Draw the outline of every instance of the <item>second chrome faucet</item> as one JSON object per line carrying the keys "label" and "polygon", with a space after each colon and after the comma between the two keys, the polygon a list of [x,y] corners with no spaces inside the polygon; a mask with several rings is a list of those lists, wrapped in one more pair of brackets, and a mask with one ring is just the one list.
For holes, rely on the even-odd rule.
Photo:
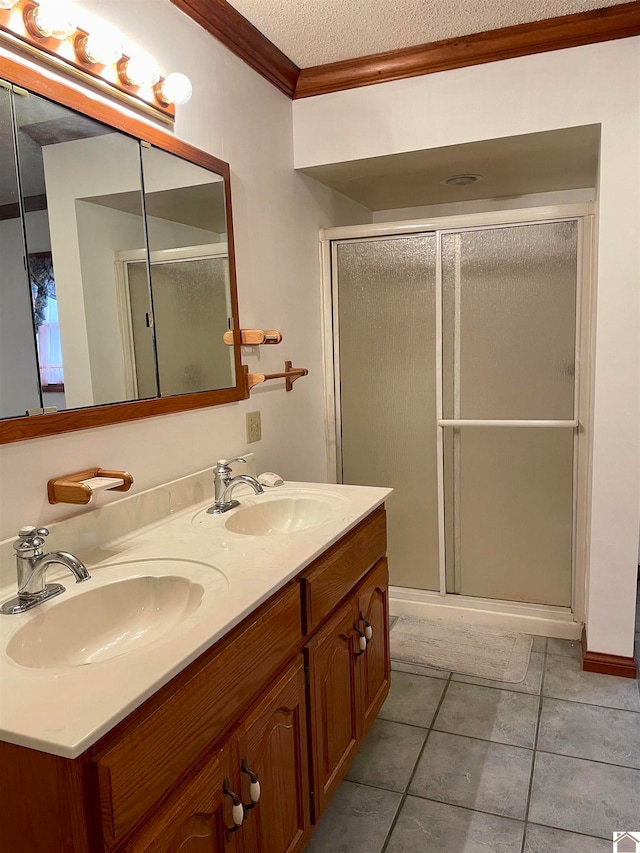
{"label": "second chrome faucet", "polygon": [[244,474],[233,477],[230,465],[233,461],[246,462],[244,458],[238,457],[232,460],[218,460],[214,473],[215,504],[207,509],[207,513],[216,515],[224,513],[240,505],[239,501],[230,499],[231,493],[236,486],[242,483],[249,485],[256,494],[263,494],[264,490],[262,486],[254,477]]}

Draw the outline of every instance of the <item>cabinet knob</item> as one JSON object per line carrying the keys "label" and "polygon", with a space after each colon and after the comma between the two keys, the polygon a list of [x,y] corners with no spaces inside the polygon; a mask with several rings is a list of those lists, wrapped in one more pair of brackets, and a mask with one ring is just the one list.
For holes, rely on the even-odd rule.
{"label": "cabinet knob", "polygon": [[363,633],[354,621],[353,629],[358,635],[358,643],[360,651],[356,652],[356,658],[362,655],[366,650],[367,644],[367,640],[364,633]]}
{"label": "cabinet knob", "polygon": [[261,792],[260,783],[258,777],[249,767],[246,759],[242,759],[241,766],[241,771],[249,776],[250,780],[250,789],[249,789],[251,804],[245,806],[245,811],[252,809],[259,801]]}
{"label": "cabinet knob", "polygon": [[229,780],[225,779],[223,786],[223,791],[225,795],[230,797],[233,803],[232,808],[232,818],[234,825],[233,827],[227,827],[227,833],[230,835],[237,831],[242,825],[244,818],[244,808],[239,797],[231,790]]}
{"label": "cabinet knob", "polygon": [[368,643],[372,638],[373,634],[373,630],[371,624],[361,613],[360,616],[360,620],[365,626],[364,635]]}

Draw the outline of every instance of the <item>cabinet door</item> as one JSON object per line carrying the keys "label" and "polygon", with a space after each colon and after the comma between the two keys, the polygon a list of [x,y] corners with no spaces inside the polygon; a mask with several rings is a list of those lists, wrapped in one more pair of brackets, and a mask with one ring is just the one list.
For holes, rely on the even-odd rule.
{"label": "cabinet door", "polygon": [[361,662],[365,654],[359,654],[358,635],[353,625],[358,615],[355,599],[349,599],[304,648],[309,672],[310,730],[310,749],[312,766],[313,820],[317,821],[346,771],[358,747],[361,733],[361,713],[360,678]]}
{"label": "cabinet door", "polygon": [[[302,850],[308,839],[310,823],[304,666],[302,656],[298,656],[295,662],[265,695],[240,725],[232,739],[235,758],[242,772],[241,792],[245,810],[242,838],[245,853],[291,853]],[[258,779],[260,787],[259,801],[251,807],[252,775]]]}
{"label": "cabinet door", "polygon": [[236,853],[237,833],[228,839],[226,829],[227,823],[231,824],[231,817],[224,793],[227,760],[226,751],[218,750],[208,756],[145,825],[144,829],[122,848],[128,853]]}
{"label": "cabinet door", "polygon": [[365,653],[362,657],[362,696],[363,734],[367,732],[377,715],[388,693],[390,684],[390,656],[388,606],[388,567],[387,560],[383,559],[376,564],[357,590],[358,624],[360,630],[370,636]]}

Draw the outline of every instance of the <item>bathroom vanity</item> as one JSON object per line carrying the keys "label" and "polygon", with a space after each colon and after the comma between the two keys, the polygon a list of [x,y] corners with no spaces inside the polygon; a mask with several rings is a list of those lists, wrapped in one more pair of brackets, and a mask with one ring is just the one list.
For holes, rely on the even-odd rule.
{"label": "bathroom vanity", "polygon": [[[178,552],[200,566],[193,571],[205,573],[203,554],[227,580],[208,592],[204,581],[199,605],[176,626],[146,646],[108,657],[67,666],[45,649],[25,667],[9,657],[27,654],[7,620],[30,617],[4,617],[3,675],[8,675],[4,690],[0,835],[5,849],[73,853],[87,851],[281,853],[303,850],[388,693],[390,676],[385,513],[383,502],[390,490],[339,486],[313,486],[311,494],[303,486],[272,491],[261,506],[258,498],[242,500],[243,506],[221,518],[205,517],[206,503],[110,544],[111,559],[90,567],[96,595],[114,585],[110,576],[154,562],[161,554],[175,576]],[[243,533],[236,530],[260,530],[265,509],[294,515],[301,507],[305,518],[298,532]],[[88,582],[58,598],[79,602],[92,583]],[[53,602],[42,605],[41,622],[54,610]],[[66,702],[69,725],[60,723]]]}

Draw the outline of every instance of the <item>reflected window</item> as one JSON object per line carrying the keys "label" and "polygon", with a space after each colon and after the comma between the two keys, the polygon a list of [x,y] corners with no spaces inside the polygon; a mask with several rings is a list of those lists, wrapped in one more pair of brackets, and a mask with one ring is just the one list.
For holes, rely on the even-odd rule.
{"label": "reflected window", "polygon": [[64,378],[60,332],[52,257],[50,252],[29,254],[29,268],[35,327],[41,386],[43,390],[64,390]]}

